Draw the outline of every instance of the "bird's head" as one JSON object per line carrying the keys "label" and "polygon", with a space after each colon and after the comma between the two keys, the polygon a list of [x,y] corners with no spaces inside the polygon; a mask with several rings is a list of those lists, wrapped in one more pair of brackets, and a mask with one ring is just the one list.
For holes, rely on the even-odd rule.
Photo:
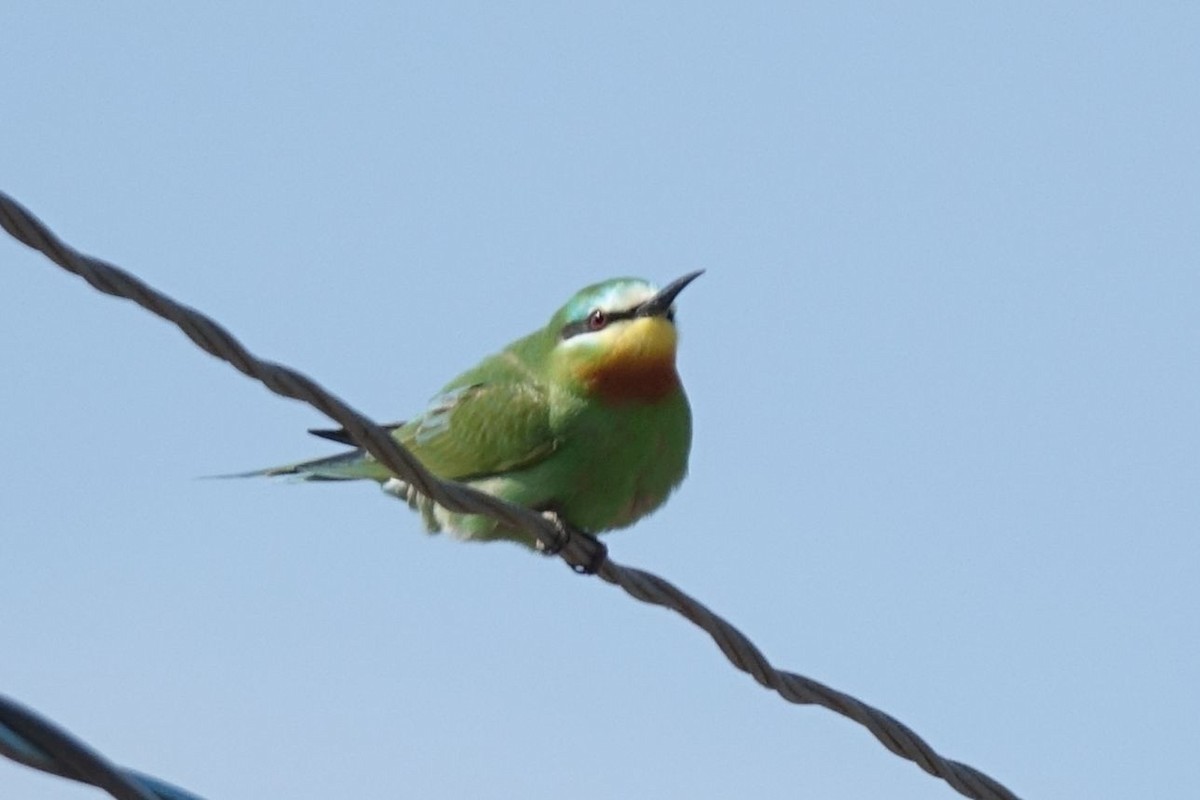
{"label": "bird's head", "polygon": [[635,278],[616,278],[587,287],[576,293],[552,318],[548,332],[556,337],[551,357],[555,371],[586,393],[609,403],[655,402],[678,388],[679,381],[675,366],[677,339],[674,299],[687,285],[701,274],[703,270],[685,275],[660,289],[643,280]]}

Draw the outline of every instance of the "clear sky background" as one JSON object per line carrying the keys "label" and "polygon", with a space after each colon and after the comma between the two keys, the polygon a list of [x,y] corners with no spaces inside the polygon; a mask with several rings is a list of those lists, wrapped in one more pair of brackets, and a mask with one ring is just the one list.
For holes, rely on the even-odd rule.
{"label": "clear sky background", "polygon": [[[892,712],[945,755],[977,766],[1027,798],[1187,797],[1200,779],[1200,377],[1200,7],[1193,3],[751,4],[202,4],[40,2],[9,11],[0,30],[0,184],[78,248],[115,262],[224,323],[258,354],[297,366],[379,421],[409,416],[463,367],[538,326],[581,285],[624,273],[664,282],[699,267],[709,271],[680,297],[681,370],[693,404],[696,432],[689,479],[659,514],[606,539],[616,560],[667,576],[740,626],[776,662]],[[422,534],[418,518],[371,486],[198,481],[194,478],[333,452],[303,431],[327,421],[308,407],[274,397],[142,310],[105,297],[4,236],[0,301],[0,691],[45,713],[114,759],[214,799],[355,797],[688,798],[951,798],[958,795],[830,711],[789,705],[728,665],[706,636],[681,619],[510,545],[473,546]],[[96,797],[95,791],[0,761],[0,796],[30,800]]]}

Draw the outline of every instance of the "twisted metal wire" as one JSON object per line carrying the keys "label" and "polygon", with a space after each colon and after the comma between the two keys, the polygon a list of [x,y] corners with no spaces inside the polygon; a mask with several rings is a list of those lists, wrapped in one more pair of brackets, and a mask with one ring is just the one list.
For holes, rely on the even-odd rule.
{"label": "twisted metal wire", "polygon": [[979,800],[1018,800],[1016,795],[994,779],[968,765],[941,756],[915,732],[891,716],[851,696],[803,676],[776,669],[743,633],[669,582],[649,573],[612,562],[603,546],[591,537],[570,534],[539,514],[462,485],[435,477],[386,431],[303,374],[274,362],[259,360],[219,324],[208,317],[165,296],[132,275],[108,263],[75,251],[8,195],[0,191],[0,224],[9,234],[105,293],[127,299],[174,323],[202,349],[283,396],[306,402],[342,426],[353,439],[396,475],[450,511],[484,515],[534,535],[541,548],[558,555],[577,572],[589,572],[621,588],[638,600],[674,610],[708,633],[732,664],[791,703],[822,706],[864,725],[890,752],[914,762],[929,774],[941,778],[962,795]]}
{"label": "twisted metal wire", "polygon": [[202,800],[197,796],[155,778],[134,771],[116,767],[83,743],[35,712],[0,694],[0,754],[35,769],[102,789],[117,800]]}

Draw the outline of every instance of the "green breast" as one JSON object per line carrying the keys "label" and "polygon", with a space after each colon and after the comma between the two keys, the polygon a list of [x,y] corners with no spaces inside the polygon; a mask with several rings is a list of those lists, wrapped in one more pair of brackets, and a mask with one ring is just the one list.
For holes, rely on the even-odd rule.
{"label": "green breast", "polygon": [[561,431],[562,448],[545,464],[543,474],[536,476],[554,487],[552,502],[568,523],[590,533],[628,526],[660,505],[685,476],[691,440],[691,418],[686,396],[681,388],[652,404],[624,404],[613,406],[566,397],[556,398],[553,425]]}

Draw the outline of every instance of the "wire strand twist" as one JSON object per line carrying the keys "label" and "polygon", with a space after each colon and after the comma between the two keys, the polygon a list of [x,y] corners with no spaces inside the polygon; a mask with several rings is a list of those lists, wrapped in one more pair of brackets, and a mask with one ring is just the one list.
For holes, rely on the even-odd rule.
{"label": "wire strand twist", "polygon": [[197,796],[153,777],[115,766],[79,740],[35,712],[0,694],[0,754],[26,766],[54,775],[102,789],[117,800],[202,800]]}

